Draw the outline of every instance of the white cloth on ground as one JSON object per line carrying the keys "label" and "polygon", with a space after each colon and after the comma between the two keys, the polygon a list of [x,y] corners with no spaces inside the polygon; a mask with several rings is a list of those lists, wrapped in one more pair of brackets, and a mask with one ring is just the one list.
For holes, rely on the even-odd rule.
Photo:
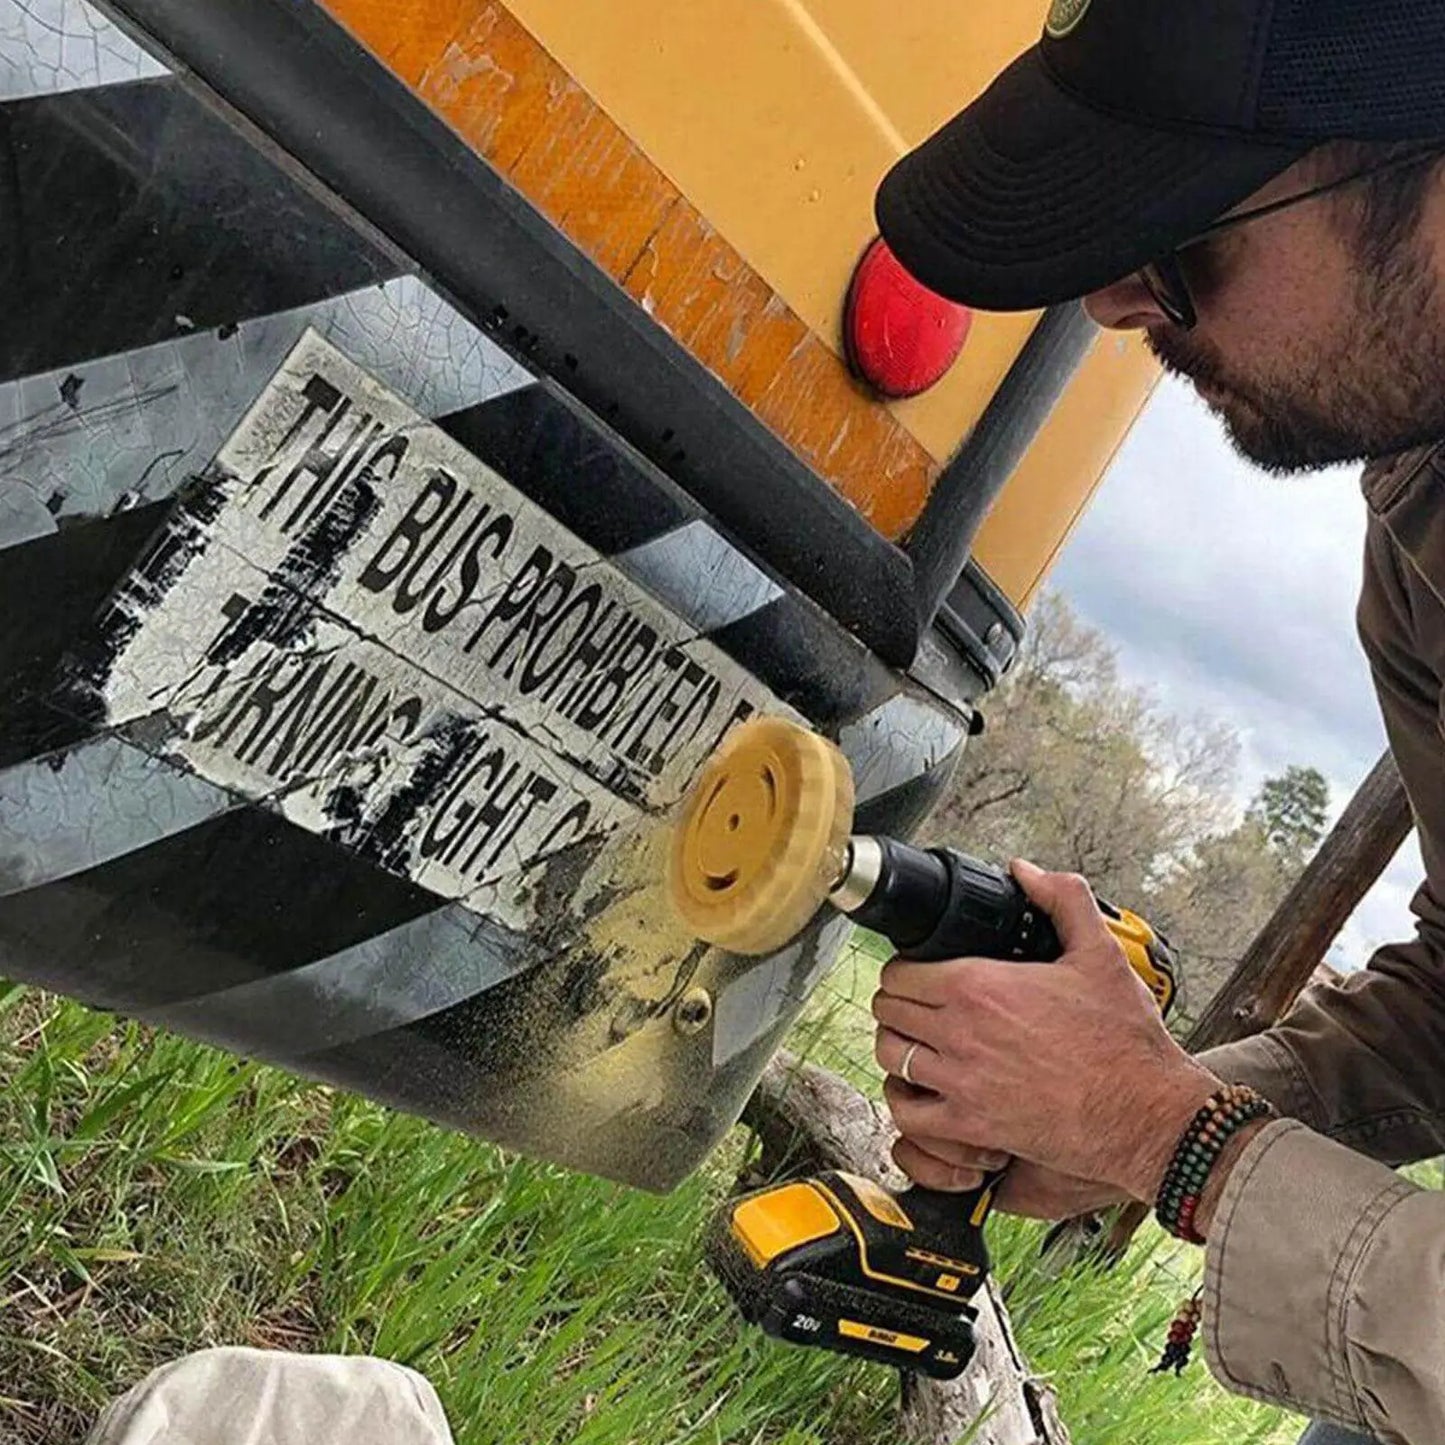
{"label": "white cloth on ground", "polygon": [[229,1346],[197,1352],[157,1369],[105,1410],[87,1439],[87,1445],[454,1445],[442,1405],[430,1383],[415,1371],[379,1358],[292,1354]]}

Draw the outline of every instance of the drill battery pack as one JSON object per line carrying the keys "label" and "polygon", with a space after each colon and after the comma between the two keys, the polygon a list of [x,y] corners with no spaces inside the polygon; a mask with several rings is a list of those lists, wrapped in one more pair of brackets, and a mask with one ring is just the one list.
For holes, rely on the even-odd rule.
{"label": "drill battery pack", "polygon": [[746,1319],[778,1339],[858,1356],[947,1380],[962,1373],[974,1353],[976,1312],[968,1301],[984,1276],[978,1261],[947,1258],[915,1242],[923,1233],[894,1196],[877,1184],[847,1173],[834,1172],[769,1188],[735,1199],[718,1217],[705,1242],[708,1261]]}

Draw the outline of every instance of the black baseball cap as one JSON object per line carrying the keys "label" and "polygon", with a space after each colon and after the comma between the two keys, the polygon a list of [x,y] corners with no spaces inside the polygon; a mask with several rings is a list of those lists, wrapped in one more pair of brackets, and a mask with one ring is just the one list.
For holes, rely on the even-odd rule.
{"label": "black baseball cap", "polygon": [[1445,138],[1445,0],[1053,0],[1041,41],[1011,64],[979,99],[891,169],[877,194],[876,211],[882,235],[903,264],[927,287],[955,301],[990,310],[1023,310],[1076,298],[1119,280],[1189,238],[1314,147],[1331,139],[1391,141]]}

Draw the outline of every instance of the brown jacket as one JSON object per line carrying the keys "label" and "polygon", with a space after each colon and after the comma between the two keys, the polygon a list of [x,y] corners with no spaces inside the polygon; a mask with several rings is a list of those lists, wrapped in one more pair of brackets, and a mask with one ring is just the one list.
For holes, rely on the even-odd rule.
{"label": "brown jacket", "polygon": [[1288,1117],[1266,1126],[1248,1145],[1226,1183],[1207,1248],[1204,1339],[1211,1369],[1228,1388],[1392,1442],[1429,1445],[1445,1443],[1445,1193],[1418,1190],[1386,1167],[1445,1153],[1445,450],[1444,446],[1409,454],[1366,471],[1364,488],[1370,512],[1358,619],[1389,737],[1417,821],[1427,877],[1413,902],[1418,938],[1378,950],[1365,970],[1334,986],[1311,986],[1281,1023],[1266,1034],[1201,1056],[1216,1074],[1260,1088]]}

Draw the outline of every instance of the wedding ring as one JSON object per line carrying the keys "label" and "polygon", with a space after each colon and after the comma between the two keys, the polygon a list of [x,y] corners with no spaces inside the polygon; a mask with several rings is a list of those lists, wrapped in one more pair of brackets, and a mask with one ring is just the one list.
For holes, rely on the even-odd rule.
{"label": "wedding ring", "polygon": [[902,1078],[911,1085],[917,1086],[910,1073],[910,1067],[914,1055],[920,1046],[919,1042],[912,1042],[906,1051],[901,1062],[899,1073]]}

